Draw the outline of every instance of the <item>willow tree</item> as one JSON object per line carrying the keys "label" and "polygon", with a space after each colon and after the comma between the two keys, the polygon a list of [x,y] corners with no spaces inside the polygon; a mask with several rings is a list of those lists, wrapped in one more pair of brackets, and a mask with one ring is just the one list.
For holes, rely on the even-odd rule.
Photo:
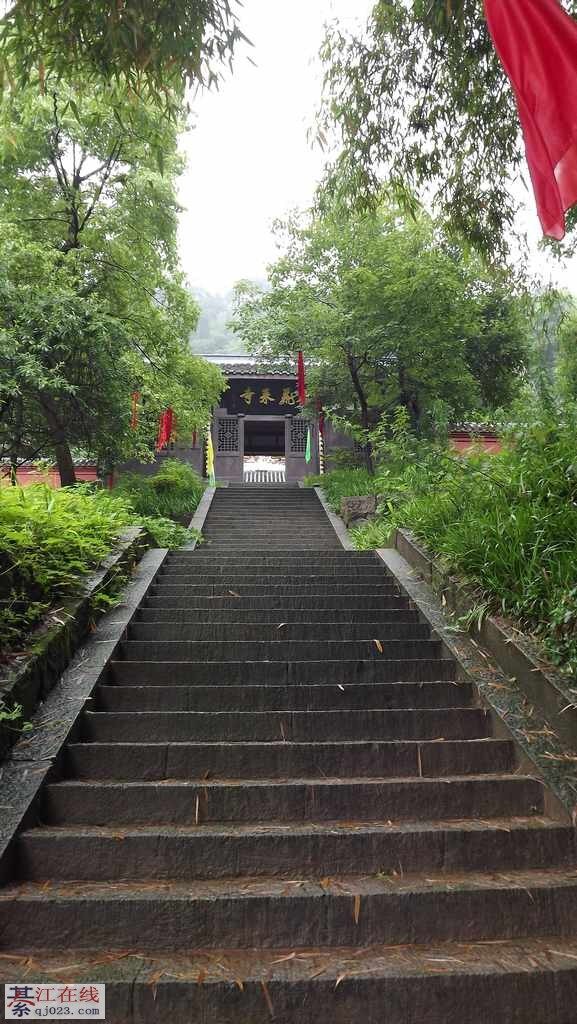
{"label": "willow tree", "polygon": [[20,88],[37,79],[50,86],[61,80],[116,83],[139,94],[144,92],[171,101],[170,89],[181,91],[184,85],[211,85],[218,77],[223,62],[230,62],[237,44],[243,38],[235,14],[238,0],[4,0],[4,16],[0,20],[0,72],[3,84],[16,85]]}
{"label": "willow tree", "polygon": [[[475,0],[377,0],[364,32],[349,35],[337,23],[330,26],[321,52],[324,63],[324,97],[319,123],[319,136],[327,146],[336,145],[326,187],[331,203],[335,197],[356,208],[379,205],[384,192],[414,210],[414,195],[433,203],[447,225],[487,255],[504,257],[521,192],[513,183],[525,179],[524,148],[513,95],[488,33],[481,4]],[[576,210],[568,218],[568,229],[576,225]],[[577,14],[577,0],[571,0],[565,6]]]}

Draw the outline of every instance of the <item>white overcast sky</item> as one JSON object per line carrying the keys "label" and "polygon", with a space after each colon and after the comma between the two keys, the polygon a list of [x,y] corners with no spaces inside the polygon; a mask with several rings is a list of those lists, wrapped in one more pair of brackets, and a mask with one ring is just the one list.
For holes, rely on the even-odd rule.
{"label": "white overcast sky", "polygon": [[[239,52],[233,72],[217,92],[205,93],[193,101],[195,127],[181,141],[189,165],[181,181],[180,198],[184,210],[180,225],[180,246],[183,267],[192,286],[223,293],[241,278],[263,278],[276,252],[271,230],[272,221],[296,206],[309,206],[323,167],[323,155],[307,141],[307,129],[312,126],[320,95],[320,74],[317,56],[326,20],[336,17],[349,28],[366,19],[374,0],[290,0],[244,0],[240,25],[255,47]],[[523,224],[532,241],[531,267],[547,281],[553,280],[577,293],[577,258],[563,268],[536,251],[540,233],[532,199],[528,195]],[[249,53],[255,65],[245,59]]]}

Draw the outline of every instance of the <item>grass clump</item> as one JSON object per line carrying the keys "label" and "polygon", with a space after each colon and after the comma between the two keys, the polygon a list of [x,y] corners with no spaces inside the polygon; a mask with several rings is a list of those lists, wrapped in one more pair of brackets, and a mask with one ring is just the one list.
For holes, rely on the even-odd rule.
{"label": "grass clump", "polygon": [[321,487],[326,495],[329,506],[337,513],[340,509],[341,499],[345,497],[360,496],[379,494],[380,479],[377,475],[371,476],[366,469],[358,468],[343,468],[323,475],[315,476],[307,476],[303,481],[305,486],[316,487]]}
{"label": "grass clump", "polygon": [[41,483],[27,488],[0,487],[0,647],[4,650],[18,645],[52,603],[76,590],[80,579],[107,555],[123,529],[133,521],[134,514],[128,502],[118,498],[105,491],[95,491],[89,484],[55,490]]}
{"label": "grass clump", "polygon": [[129,473],[123,474],[116,485],[114,493],[129,500],[132,507],[137,514],[146,517],[178,518],[186,516],[192,516],[197,507],[205,489],[205,482],[188,464],[175,459],[170,459],[163,463],[162,467],[152,476]]}
{"label": "grass clump", "polygon": [[[375,437],[377,464],[375,486],[380,498],[376,520],[350,531],[356,546],[362,549],[384,546],[394,528],[407,527],[449,570],[474,585],[487,610],[505,615],[543,643],[550,658],[571,673],[577,673],[577,415],[573,406],[551,398],[529,401],[515,413],[502,454],[488,455],[479,452],[466,458],[455,456],[443,445],[416,439],[402,424]],[[334,473],[335,480],[322,482],[328,493],[342,496],[342,477]],[[358,471],[359,486],[364,486],[363,471]]]}

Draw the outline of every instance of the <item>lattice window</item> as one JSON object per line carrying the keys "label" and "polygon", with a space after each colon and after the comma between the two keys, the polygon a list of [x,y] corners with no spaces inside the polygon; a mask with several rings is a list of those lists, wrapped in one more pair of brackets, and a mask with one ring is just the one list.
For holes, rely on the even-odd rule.
{"label": "lattice window", "polygon": [[236,417],[223,417],[218,420],[217,445],[217,451],[220,453],[239,454],[240,450],[239,422]]}
{"label": "lattice window", "polygon": [[291,421],[290,432],[290,450],[291,454],[305,454],[307,441],[308,424],[306,420],[296,417]]}

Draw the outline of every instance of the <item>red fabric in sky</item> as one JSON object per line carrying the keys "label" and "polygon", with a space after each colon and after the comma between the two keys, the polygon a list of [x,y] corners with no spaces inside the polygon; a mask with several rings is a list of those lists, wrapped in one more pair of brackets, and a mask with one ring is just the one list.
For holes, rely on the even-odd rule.
{"label": "red fabric in sky", "polygon": [[565,212],[577,202],[577,24],[555,0],[485,0],[485,14],[495,47],[514,90],[525,141],[526,154],[534,190],[539,218],[545,235],[561,240],[565,233]]}
{"label": "red fabric in sky", "polygon": [[297,390],[299,403],[302,408],[306,404],[306,399],[305,369],[303,355],[302,351],[298,351],[298,358],[297,381]]}

